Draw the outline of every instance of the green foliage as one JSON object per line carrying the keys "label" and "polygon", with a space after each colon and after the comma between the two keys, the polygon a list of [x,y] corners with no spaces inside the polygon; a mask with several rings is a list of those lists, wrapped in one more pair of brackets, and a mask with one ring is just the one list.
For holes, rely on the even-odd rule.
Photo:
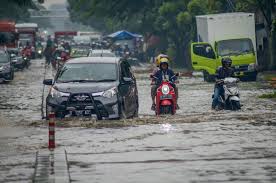
{"label": "green foliage", "polygon": [[[160,37],[162,41],[157,49],[164,50],[174,58],[178,65],[188,67],[190,62],[188,56],[189,44],[196,36],[196,29],[195,16],[210,13],[216,13],[229,12],[230,8],[227,0],[131,0],[68,0],[70,13],[73,20],[77,21],[81,21],[87,24],[91,25],[95,28],[105,32],[110,32],[122,29],[126,29],[132,31],[141,33],[145,35],[146,39],[151,35],[156,35]],[[232,0],[236,10],[239,11],[255,11],[262,2],[262,0]]]}
{"label": "green foliage", "polygon": [[274,98],[275,100],[276,96],[276,92],[272,93],[266,94],[264,94],[260,96],[259,97],[259,98],[270,99]]}
{"label": "green foliage", "polygon": [[33,4],[31,0],[1,0],[0,3],[0,19],[5,19],[18,20],[22,20],[26,21],[29,17],[30,16],[28,10],[28,8],[33,7]]}

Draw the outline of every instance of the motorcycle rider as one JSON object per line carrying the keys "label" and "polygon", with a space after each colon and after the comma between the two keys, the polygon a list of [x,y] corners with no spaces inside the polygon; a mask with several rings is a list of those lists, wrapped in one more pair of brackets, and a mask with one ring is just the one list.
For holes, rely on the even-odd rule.
{"label": "motorcycle rider", "polygon": [[[156,105],[155,102],[156,93],[158,88],[161,84],[163,80],[167,80],[171,82],[172,87],[175,89],[176,99],[177,101],[178,99],[178,89],[175,84],[175,82],[177,79],[177,78],[174,73],[170,68],[169,70],[169,59],[165,57],[164,57],[160,59],[159,69],[154,75],[156,85],[153,85],[151,90],[152,100],[152,105],[151,109],[154,110],[155,110]],[[178,103],[177,105],[177,109],[179,109]]]}
{"label": "motorcycle rider", "polygon": [[232,62],[231,58],[225,57],[227,58],[222,58],[221,62],[222,66],[217,70],[216,81],[215,87],[214,90],[214,95],[212,105],[212,109],[218,109],[219,100],[220,96],[224,96],[224,92],[225,92],[223,87],[223,83],[221,83],[221,80],[226,78],[229,77],[234,77],[234,70],[231,68]]}
{"label": "motorcycle rider", "polygon": [[[154,110],[155,110],[155,95],[157,94],[155,94],[158,87],[158,86],[155,81],[155,79],[152,79],[151,89],[152,105],[151,109]],[[158,71],[160,70],[159,65],[160,67],[160,62],[161,58],[167,58],[169,61],[169,59],[168,55],[162,54],[162,53],[158,55],[155,60],[156,67],[153,70],[151,75],[154,76],[157,72]]]}
{"label": "motorcycle rider", "polygon": [[46,64],[49,65],[50,65],[52,59],[53,47],[53,42],[50,35],[49,34],[47,41],[46,47],[45,48],[44,53],[46,60]]}

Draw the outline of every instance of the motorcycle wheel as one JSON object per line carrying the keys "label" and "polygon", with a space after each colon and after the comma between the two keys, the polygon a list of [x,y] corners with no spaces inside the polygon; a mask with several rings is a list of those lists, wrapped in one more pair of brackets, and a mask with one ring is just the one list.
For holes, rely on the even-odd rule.
{"label": "motorcycle wheel", "polygon": [[160,113],[163,114],[172,114],[173,113],[172,108],[172,106],[161,106],[160,109]]}
{"label": "motorcycle wheel", "polygon": [[231,109],[235,111],[238,110],[242,109],[241,108],[240,102],[239,101],[235,101],[233,99],[230,103],[231,105]]}

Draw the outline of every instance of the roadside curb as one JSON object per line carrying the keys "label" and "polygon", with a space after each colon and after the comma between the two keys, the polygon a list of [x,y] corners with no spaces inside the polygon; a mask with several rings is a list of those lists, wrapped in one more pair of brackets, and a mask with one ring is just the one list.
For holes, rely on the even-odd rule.
{"label": "roadside curb", "polygon": [[35,170],[32,183],[45,182],[50,183],[54,182],[65,183],[70,183],[71,181],[69,170],[68,162],[67,158],[67,154],[66,150],[62,151],[50,151],[44,150],[46,151],[38,151],[36,154]]}

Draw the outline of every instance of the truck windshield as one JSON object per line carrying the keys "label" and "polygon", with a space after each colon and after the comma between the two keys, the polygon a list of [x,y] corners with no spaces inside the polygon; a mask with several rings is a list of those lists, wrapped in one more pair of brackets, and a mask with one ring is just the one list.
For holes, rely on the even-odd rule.
{"label": "truck windshield", "polygon": [[14,43],[16,38],[14,33],[10,32],[0,32],[0,45],[2,45]]}
{"label": "truck windshield", "polygon": [[253,53],[254,51],[252,41],[249,39],[237,39],[233,40],[226,40],[220,41],[217,43],[218,55],[220,56],[224,56],[237,55]]}

